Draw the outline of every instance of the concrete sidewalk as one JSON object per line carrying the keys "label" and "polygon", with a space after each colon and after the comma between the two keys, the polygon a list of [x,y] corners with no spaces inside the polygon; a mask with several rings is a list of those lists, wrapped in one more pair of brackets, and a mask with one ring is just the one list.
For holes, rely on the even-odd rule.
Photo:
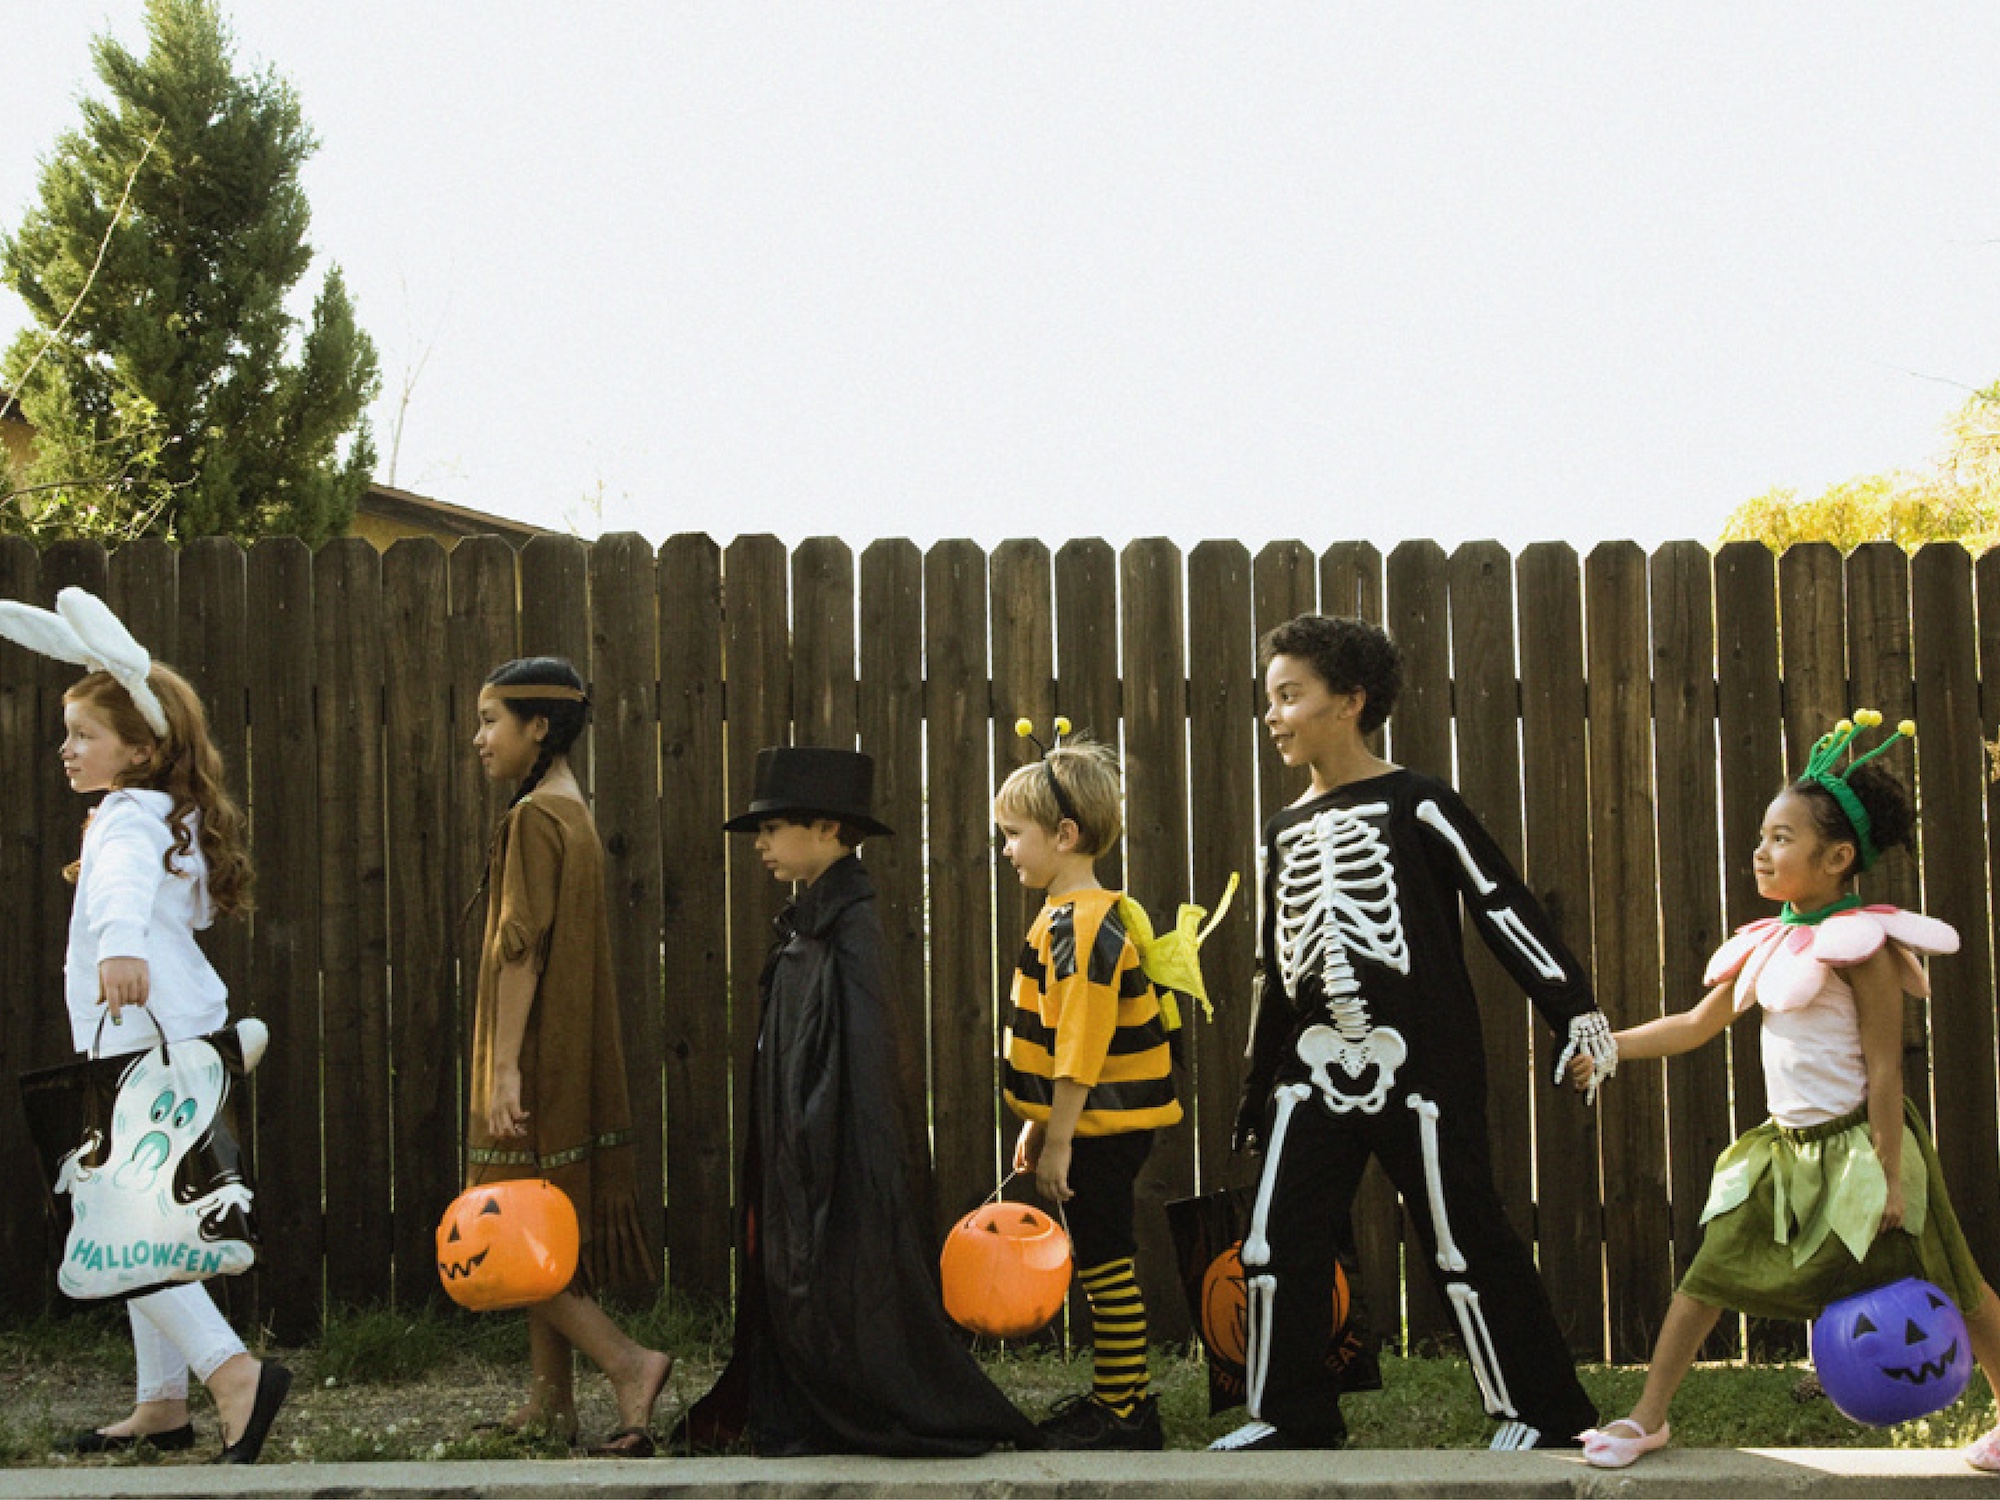
{"label": "concrete sidewalk", "polygon": [[1666,1450],[1625,1471],[1592,1470],[1574,1453],[1493,1453],[1466,1450],[1243,1454],[1004,1454],[968,1461],[891,1461],[845,1457],[782,1460],[686,1459],[274,1465],[249,1469],[197,1465],[85,1466],[0,1470],[0,1499],[191,1500],[195,1497],[353,1497],[508,1497],[744,1497],[748,1500],[785,1500],[805,1496],[927,1497],[1162,1497],[1173,1500],[1228,1496],[1528,1497],[1883,1497],[2000,1496],[2000,1476],[1976,1474],[1953,1451],[1764,1449],[1704,1450]]}

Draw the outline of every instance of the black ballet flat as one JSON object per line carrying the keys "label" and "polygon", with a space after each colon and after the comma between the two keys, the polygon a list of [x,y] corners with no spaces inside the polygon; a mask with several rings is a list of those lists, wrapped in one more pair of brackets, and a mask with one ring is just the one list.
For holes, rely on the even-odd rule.
{"label": "black ballet flat", "polygon": [[222,1450],[216,1461],[228,1464],[255,1464],[275,1419],[287,1396],[292,1382],[291,1372],[284,1366],[271,1359],[261,1365],[253,1409],[241,1436]]}
{"label": "black ballet flat", "polygon": [[82,1455],[89,1455],[127,1452],[143,1444],[160,1451],[182,1451],[192,1448],[195,1438],[192,1422],[179,1427],[154,1433],[131,1435],[114,1435],[91,1429],[76,1434],[56,1445],[59,1451]]}

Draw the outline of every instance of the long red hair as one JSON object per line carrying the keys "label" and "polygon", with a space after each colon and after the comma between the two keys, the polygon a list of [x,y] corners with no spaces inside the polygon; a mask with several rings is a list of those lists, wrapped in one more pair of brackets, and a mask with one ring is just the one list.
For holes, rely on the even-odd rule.
{"label": "long red hair", "polygon": [[224,761],[212,738],[201,701],[191,685],[172,669],[155,661],[147,679],[165,713],[169,730],[164,738],[156,734],[138,710],[127,690],[107,672],[91,672],[64,693],[64,703],[78,703],[98,716],[120,740],[149,752],[146,762],[118,775],[115,785],[163,791],[173,798],[168,822],[174,840],[162,861],[169,875],[179,873],[176,863],[188,854],[196,839],[189,813],[199,812],[199,847],[207,865],[207,889],[215,911],[225,917],[249,912],[253,874],[243,813],[226,789]]}

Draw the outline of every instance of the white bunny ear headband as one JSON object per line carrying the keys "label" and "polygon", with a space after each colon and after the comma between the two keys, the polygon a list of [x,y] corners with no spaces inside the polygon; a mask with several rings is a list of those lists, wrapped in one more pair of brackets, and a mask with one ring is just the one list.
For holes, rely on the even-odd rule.
{"label": "white bunny ear headband", "polygon": [[0,600],[0,635],[42,655],[83,665],[89,670],[107,672],[124,687],[149,727],[163,739],[169,734],[165,711],[148,681],[152,658],[104,602],[81,588],[69,587],[59,592],[54,613],[15,601]]}

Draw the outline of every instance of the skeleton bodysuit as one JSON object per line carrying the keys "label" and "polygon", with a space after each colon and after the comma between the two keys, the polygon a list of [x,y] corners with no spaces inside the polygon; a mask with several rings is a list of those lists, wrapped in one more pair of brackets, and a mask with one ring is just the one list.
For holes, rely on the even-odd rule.
{"label": "skeleton bodysuit", "polygon": [[1586,977],[1512,867],[1451,787],[1399,769],[1302,802],[1269,821],[1262,855],[1259,995],[1239,1127],[1265,1146],[1265,1165],[1243,1258],[1250,1281],[1250,1414],[1298,1441],[1328,1445],[1341,1437],[1337,1388],[1322,1367],[1335,1245],[1347,1237],[1347,1213],[1369,1157],[1378,1156],[1409,1208],[1460,1329],[1487,1413],[1503,1423],[1495,1447],[1565,1444],[1596,1421],[1527,1250],[1511,1229],[1492,1183],[1486,1136],[1484,1061],[1478,1007],[1461,952],[1461,902],[1491,949],[1553,1027],[1575,1040],[1603,1029]]}

